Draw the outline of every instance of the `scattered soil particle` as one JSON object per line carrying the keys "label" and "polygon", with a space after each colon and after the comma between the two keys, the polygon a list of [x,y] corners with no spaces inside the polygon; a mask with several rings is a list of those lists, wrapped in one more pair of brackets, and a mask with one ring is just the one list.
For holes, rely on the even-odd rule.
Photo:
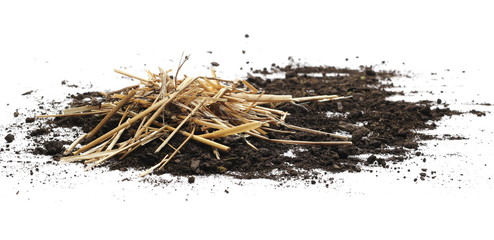
{"label": "scattered soil particle", "polygon": [[476,110],[473,110],[469,111],[469,113],[477,115],[479,117],[486,116],[486,114],[487,113]]}
{"label": "scattered soil particle", "polygon": [[31,117],[29,117],[25,119],[25,122],[28,123],[33,123],[35,120],[35,118]]}
{"label": "scattered soil particle", "polygon": [[7,134],[9,135],[6,135],[4,139],[9,143],[13,142],[15,138],[16,137],[12,134]]}
{"label": "scattered soil particle", "polygon": [[218,67],[220,64],[217,62],[211,62],[211,65],[215,67]]}
{"label": "scattered soil particle", "polygon": [[188,176],[188,182],[189,184],[193,184],[195,181],[195,177],[194,176],[190,176],[189,178]]}
{"label": "scattered soil particle", "polygon": [[35,90],[32,90],[25,92],[20,95],[24,96],[29,95],[33,93],[34,91]]}
{"label": "scattered soil particle", "polygon": [[[181,151],[163,169],[155,174],[168,173],[189,177],[188,182],[195,181],[194,175],[223,174],[241,178],[268,178],[272,179],[305,178],[310,183],[319,182],[312,178],[316,173],[311,170],[320,169],[332,172],[362,172],[361,165],[368,165],[377,162],[379,166],[386,167],[388,163],[404,161],[410,151],[419,147],[419,141],[435,138],[416,130],[436,128],[435,122],[446,116],[461,114],[444,107],[440,108],[436,107],[436,102],[425,101],[413,102],[387,100],[388,97],[399,93],[385,90],[389,87],[393,87],[392,78],[399,74],[392,71],[376,71],[368,67],[357,69],[339,68],[327,66],[303,66],[291,64],[284,67],[279,66],[257,70],[247,77],[247,81],[262,91],[271,94],[287,94],[299,97],[334,94],[351,97],[343,100],[323,102],[311,102],[300,104],[286,103],[278,104],[276,108],[290,113],[285,122],[290,124],[322,131],[342,133],[352,137],[353,145],[343,146],[297,146],[281,144],[250,137],[248,141],[260,150],[255,150],[247,145],[244,137],[230,136],[216,141],[231,147],[231,151],[220,153],[222,159],[217,159],[213,153],[211,147],[192,141],[188,142]],[[109,161],[105,164],[113,170],[130,169],[144,170],[156,164],[167,154],[167,150],[153,154],[161,142],[150,142],[130,154],[122,160]],[[48,122],[50,127],[40,128],[30,133],[33,136],[49,133],[51,127],[71,128],[75,126],[81,127],[84,132],[88,132],[96,126],[103,116],[74,117],[56,118]],[[327,136],[298,132],[294,134],[271,132],[268,137],[273,138],[294,140],[323,141],[327,140]],[[39,143],[33,152],[39,154],[60,155],[63,151],[62,141],[43,142],[43,139],[32,138]],[[75,107],[89,104],[82,99],[96,99],[92,104],[101,103],[102,96],[95,92],[71,95],[72,102],[71,106]],[[101,130],[99,135],[112,129],[119,123],[119,117],[114,117]],[[186,138],[179,136],[172,139],[170,145],[177,146]],[[284,73],[286,77],[278,79],[267,78],[272,73]],[[129,139],[134,133],[126,131],[120,139]],[[379,154],[390,154],[389,158],[379,158]],[[362,159],[360,154],[369,154],[370,158]],[[219,66],[217,62],[211,62],[213,66]],[[294,156],[286,156],[290,150]]]}
{"label": "scattered soil particle", "polygon": [[444,134],[443,137],[444,140],[467,140],[468,138],[461,136],[448,134]]}
{"label": "scattered soil particle", "polygon": [[371,164],[375,162],[377,159],[378,158],[374,155],[372,155],[368,157],[366,161],[367,161],[367,163]]}

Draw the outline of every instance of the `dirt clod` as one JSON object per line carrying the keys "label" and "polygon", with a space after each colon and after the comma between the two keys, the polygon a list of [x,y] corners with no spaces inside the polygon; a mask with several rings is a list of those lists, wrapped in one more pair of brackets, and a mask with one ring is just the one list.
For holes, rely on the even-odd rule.
{"label": "dirt clod", "polygon": [[367,163],[371,164],[375,162],[377,159],[378,158],[374,155],[372,155],[368,157],[366,161],[367,161]]}
{"label": "dirt clod", "polygon": [[193,184],[195,181],[195,177],[194,176],[190,176],[189,178],[188,176],[188,182],[189,184]]}
{"label": "dirt clod", "polygon": [[4,139],[8,142],[6,143],[10,143],[14,141],[15,137],[13,134],[7,134]]}
{"label": "dirt clod", "polygon": [[64,144],[62,141],[47,141],[43,143],[44,152],[42,149],[42,152],[47,155],[58,155],[62,154],[65,149]]}

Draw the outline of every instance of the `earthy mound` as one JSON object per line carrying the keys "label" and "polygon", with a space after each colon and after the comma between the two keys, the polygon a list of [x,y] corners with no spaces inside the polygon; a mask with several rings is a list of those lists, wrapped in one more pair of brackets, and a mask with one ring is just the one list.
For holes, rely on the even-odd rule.
{"label": "earthy mound", "polygon": [[[266,69],[255,71],[246,80],[254,86],[270,94],[285,94],[301,97],[321,95],[329,95],[352,96],[352,98],[326,102],[284,103],[280,104],[275,108],[291,113],[285,120],[289,124],[323,131],[351,136],[352,145],[338,146],[305,145],[301,146],[272,142],[253,137],[246,137],[259,150],[255,150],[246,144],[245,136],[232,135],[215,141],[230,147],[230,151],[220,153],[221,158],[217,159],[211,147],[194,141],[189,141],[171,161],[162,170],[154,173],[167,173],[181,175],[227,174],[242,178],[276,178],[308,176],[311,170],[320,169],[333,172],[349,171],[360,172],[360,165],[377,163],[385,167],[391,161],[404,161],[407,157],[407,153],[418,148],[420,140],[432,138],[430,136],[417,133],[418,129],[433,129],[439,118],[459,113],[444,107],[438,108],[439,103],[422,101],[416,103],[400,101],[396,102],[385,100],[389,96],[400,93],[386,91],[387,87],[392,86],[392,78],[397,74],[393,72],[376,72],[370,68],[352,69],[342,69],[331,67],[286,66],[282,68],[273,65],[269,71]],[[166,153],[153,154],[160,141],[144,145],[121,160],[117,158],[104,162],[110,169],[123,170],[130,168],[145,170],[160,162]],[[86,133],[92,130],[104,116],[89,115],[59,118],[48,121],[51,127],[66,127],[81,126]],[[328,137],[302,132],[292,134],[269,132],[269,138],[314,141],[324,141]],[[59,141],[41,142],[34,152],[38,154],[48,154],[60,157],[64,149]],[[91,98],[96,106],[101,100],[99,94],[93,92],[73,96],[72,108],[88,104],[81,99]],[[100,130],[99,135],[118,126],[119,117],[114,117]],[[177,135],[170,143],[177,147],[186,137]],[[374,156],[385,153],[393,156],[385,159]],[[370,157],[363,159],[355,156],[370,153]]]}

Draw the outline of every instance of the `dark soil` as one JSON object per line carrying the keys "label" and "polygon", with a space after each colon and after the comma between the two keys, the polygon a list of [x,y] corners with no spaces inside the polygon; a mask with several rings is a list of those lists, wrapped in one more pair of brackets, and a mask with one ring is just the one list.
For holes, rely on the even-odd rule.
{"label": "dark soil", "polygon": [[[392,78],[398,74],[394,72],[375,71],[370,68],[352,69],[341,69],[333,67],[310,67],[293,66],[279,67],[274,65],[269,69],[254,71],[254,76],[250,75],[247,81],[271,94],[290,94],[296,97],[336,94],[342,96],[352,96],[352,98],[329,102],[311,102],[304,104],[281,103],[277,108],[289,112],[290,116],[286,120],[289,124],[330,132],[350,135],[353,145],[343,146],[296,146],[270,142],[251,137],[247,140],[260,150],[254,150],[245,144],[245,138],[238,136],[231,136],[217,141],[232,147],[230,152],[221,152],[221,160],[216,159],[211,147],[192,141],[188,142],[182,151],[169,162],[161,173],[170,173],[176,175],[189,175],[226,174],[241,178],[309,178],[312,170],[320,169],[332,172],[340,172],[344,171],[361,172],[361,165],[376,164],[385,168],[392,162],[406,160],[418,148],[421,141],[435,137],[416,132],[421,129],[432,129],[436,127],[435,122],[444,117],[459,113],[446,108],[440,101],[424,102],[386,101],[389,96],[403,93],[387,91],[386,88],[393,86]],[[121,170],[132,168],[144,170],[158,163],[166,153],[152,154],[160,142],[151,142],[123,159],[115,159],[107,163],[110,169]],[[103,116],[85,116],[83,117],[57,118],[49,122],[49,126],[30,132],[31,136],[49,133],[51,128],[81,126],[85,133],[93,129]],[[34,141],[40,141],[34,153],[60,156],[64,149],[63,145],[64,141],[51,141],[45,142],[33,137]],[[322,141],[329,139],[325,136],[303,133],[290,134],[270,133],[269,138]],[[73,106],[80,106],[84,97],[94,99],[93,104],[98,104],[100,97],[98,93],[86,93],[71,97]],[[117,123],[118,119],[114,119],[102,129],[101,133],[111,130]],[[285,79],[269,79],[269,73],[285,73]],[[177,136],[172,145],[178,146],[184,139]],[[385,159],[376,156],[380,154],[389,154],[393,156]],[[364,153],[371,156],[363,159],[356,156]],[[193,183],[196,178],[188,178],[189,183]],[[291,150],[292,156],[285,154]],[[255,77],[261,75],[265,77]]]}

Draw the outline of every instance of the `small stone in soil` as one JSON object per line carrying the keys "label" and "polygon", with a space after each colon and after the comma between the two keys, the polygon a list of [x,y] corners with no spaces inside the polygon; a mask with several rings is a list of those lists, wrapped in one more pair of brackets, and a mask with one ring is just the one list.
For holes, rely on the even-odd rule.
{"label": "small stone in soil", "polygon": [[35,121],[35,118],[31,117],[29,117],[25,119],[26,124],[27,123],[31,123]]}
{"label": "small stone in soil", "polygon": [[219,66],[220,64],[217,62],[211,62],[211,65],[215,67]]}

